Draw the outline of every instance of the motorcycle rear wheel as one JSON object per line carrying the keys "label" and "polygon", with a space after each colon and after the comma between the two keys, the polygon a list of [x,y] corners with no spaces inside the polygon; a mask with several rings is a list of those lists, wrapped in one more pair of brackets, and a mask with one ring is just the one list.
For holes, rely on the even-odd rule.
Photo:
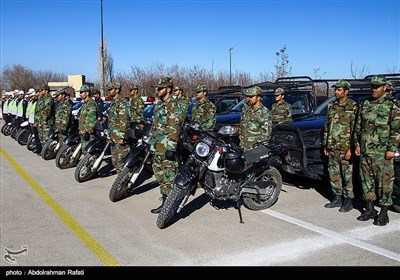
{"label": "motorcycle rear wheel", "polygon": [[18,131],[16,127],[12,127],[11,132],[10,134],[13,139],[15,139],[16,135]]}
{"label": "motorcycle rear wheel", "polygon": [[80,157],[80,152],[77,156],[73,161],[71,158],[76,148],[79,144],[70,145],[64,144],[59,150],[57,153],[55,163],[56,161],[56,166],[61,169],[65,169],[70,168],[76,166],[77,163]]}
{"label": "motorcycle rear wheel", "polygon": [[75,170],[74,177],[75,175],[75,180],[80,183],[87,181],[93,178],[97,175],[97,169],[92,169],[92,167],[95,162],[100,155],[99,153],[91,154],[87,153],[80,161],[77,166]]}
{"label": "motorcycle rear wheel", "polygon": [[267,181],[271,184],[269,184],[266,189],[267,193],[266,195],[259,195],[247,193],[243,193],[242,198],[245,206],[251,210],[263,210],[268,208],[272,206],[277,200],[282,188],[282,178],[280,173],[275,167],[271,167],[265,171],[264,171],[262,175],[254,178],[253,181]]}
{"label": "motorcycle rear wheel", "polygon": [[44,145],[41,152],[41,157],[46,160],[54,159],[55,158],[57,153],[56,152],[55,150],[58,143],[58,142],[52,139],[48,139]]}
{"label": "motorcycle rear wheel", "polygon": [[156,223],[158,228],[163,229],[167,227],[177,211],[179,206],[187,194],[188,195],[191,188],[183,189],[179,189],[181,188],[174,187],[166,199],[157,218],[157,219]]}
{"label": "motorcycle rear wheel", "polygon": [[17,133],[16,138],[17,142],[21,145],[27,145],[28,139],[30,134],[29,133],[29,129],[25,129],[27,128],[23,129],[22,129]]}

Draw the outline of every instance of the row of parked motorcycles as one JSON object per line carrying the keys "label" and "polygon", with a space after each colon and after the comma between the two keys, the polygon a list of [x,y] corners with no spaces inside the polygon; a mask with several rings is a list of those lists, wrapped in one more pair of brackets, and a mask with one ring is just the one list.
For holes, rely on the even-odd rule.
{"label": "row of parked motorcycles", "polygon": [[[229,133],[223,136],[219,133],[202,130],[198,124],[188,122],[183,128],[178,145],[177,156],[179,167],[174,183],[173,189],[166,199],[157,218],[156,224],[161,229],[170,225],[174,220],[179,218],[179,214],[188,201],[190,196],[195,194],[198,188],[202,188],[206,194],[214,201],[233,201],[239,213],[240,222],[243,223],[240,208],[242,204],[250,210],[260,210],[267,209],[276,202],[281,191],[282,185],[282,177],[279,169],[286,164],[287,147],[283,144],[273,144],[263,145],[249,151],[244,152],[235,141],[236,137]],[[51,132],[39,155],[46,160],[55,159],[56,166],[61,169],[65,169],[75,167],[74,176],[77,182],[85,182],[98,176],[99,169],[105,158],[111,154],[111,144],[107,139],[107,118],[106,113],[102,121],[98,121],[95,126],[95,139],[88,142],[84,153],[82,149],[81,141],[78,131],[79,108],[73,112],[74,123],[60,145],[59,138],[64,136]],[[113,203],[128,197],[130,192],[137,186],[136,182],[144,170],[152,171],[151,152],[147,141],[152,122],[151,118],[146,118],[143,122],[131,124],[126,133],[126,140],[130,147],[130,151],[124,159],[124,167],[117,176],[110,189],[109,198]],[[34,136],[27,123],[22,124],[18,130],[10,123],[5,123],[0,131],[6,136],[11,135],[19,144],[27,146],[28,150],[35,150],[35,143]]]}

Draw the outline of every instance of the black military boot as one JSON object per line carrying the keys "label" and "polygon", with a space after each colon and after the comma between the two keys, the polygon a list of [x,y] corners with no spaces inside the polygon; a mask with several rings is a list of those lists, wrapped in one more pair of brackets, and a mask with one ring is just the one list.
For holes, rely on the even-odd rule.
{"label": "black military boot", "polygon": [[324,207],[327,208],[341,207],[342,205],[342,197],[338,195],[335,195],[333,200],[332,201],[332,202],[326,204]]}
{"label": "black military boot", "polygon": [[385,226],[388,222],[389,224],[389,218],[387,213],[388,209],[388,206],[381,206],[381,210],[377,219],[375,220],[373,224],[379,226]]}
{"label": "black military boot", "polygon": [[163,196],[159,199],[162,200],[162,204],[157,208],[153,209],[151,209],[151,213],[156,214],[160,213],[162,207],[165,202],[165,201],[167,197],[166,195],[161,195]]}
{"label": "black military boot", "polygon": [[366,201],[366,211],[358,217],[357,216],[357,220],[362,221],[366,221],[370,219],[374,219],[376,217],[377,213],[377,212],[374,208],[374,202],[372,201]]}
{"label": "black military boot", "polygon": [[342,206],[339,210],[341,212],[348,212],[353,209],[352,198],[345,198]]}

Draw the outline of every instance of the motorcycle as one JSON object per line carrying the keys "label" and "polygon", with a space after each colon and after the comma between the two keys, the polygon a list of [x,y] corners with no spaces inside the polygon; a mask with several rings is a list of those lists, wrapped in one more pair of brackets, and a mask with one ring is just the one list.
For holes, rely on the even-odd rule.
{"label": "motorcycle", "polygon": [[28,121],[24,121],[20,126],[20,128],[18,132],[17,133],[16,138],[17,142],[21,145],[27,145],[29,139],[30,133],[31,135]]}
{"label": "motorcycle", "polygon": [[107,139],[107,130],[100,128],[95,128],[95,132],[96,138],[90,141],[87,145],[85,149],[86,153],[84,157],[80,160],[75,170],[75,180],[80,183],[86,181],[90,180],[96,176],[104,157],[111,154],[111,143]]}
{"label": "motorcycle", "polygon": [[61,169],[65,169],[70,168],[76,166],[82,154],[82,149],[81,140],[79,134],[79,117],[80,109],[83,107],[78,105],[80,107],[76,108],[74,105],[71,115],[70,120],[70,124],[68,127],[68,135],[65,137],[63,145],[58,150],[55,161],[57,167]]}
{"label": "motorcycle", "polygon": [[57,167],[61,169],[65,169],[73,167],[77,164],[80,158],[82,153],[82,149],[81,140],[79,134],[75,133],[75,134],[68,135],[64,140],[64,144],[60,147],[57,153],[55,162]]}
{"label": "motorcycle", "polygon": [[130,151],[124,159],[124,166],[120,173],[119,173],[112,186],[109,193],[109,199],[113,202],[121,200],[133,187],[139,176],[144,168],[145,166],[149,170],[151,170],[151,154],[147,142],[149,129],[151,125],[151,121],[146,121],[143,123],[136,123],[130,128],[128,128],[126,133],[130,141],[132,142]]}
{"label": "motorcycle", "polygon": [[245,152],[238,146],[233,143],[228,143],[217,133],[202,130],[197,123],[185,125],[183,133],[185,136],[183,142],[184,147],[192,151],[185,163],[181,165],[175,178],[173,188],[163,204],[156,222],[158,228],[162,229],[168,226],[174,215],[180,212],[188,200],[190,195],[194,195],[199,184],[213,200],[231,200],[237,203],[241,223],[243,223],[240,207],[242,203],[251,210],[261,210],[266,209],[273,205],[277,200],[282,188],[282,178],[278,169],[272,166],[275,159],[284,160],[287,150],[287,146],[283,144],[261,146]]}
{"label": "motorcycle", "polygon": [[61,146],[59,142],[58,137],[62,137],[63,136],[59,136],[57,132],[51,131],[49,135],[49,139],[47,140],[43,146],[41,153],[41,157],[46,160],[48,160],[56,158],[57,153],[60,147]]}

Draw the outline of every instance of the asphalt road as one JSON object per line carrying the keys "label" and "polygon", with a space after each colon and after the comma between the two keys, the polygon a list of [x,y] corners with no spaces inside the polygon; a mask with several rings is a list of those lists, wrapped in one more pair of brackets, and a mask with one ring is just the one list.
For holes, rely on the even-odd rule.
{"label": "asphalt road", "polygon": [[[373,226],[372,221],[362,222],[356,220],[362,211],[360,199],[355,201],[356,209],[346,213],[339,212],[338,208],[327,209],[322,206],[328,202],[329,186],[315,182],[297,180],[301,187],[290,184],[285,184],[276,204],[264,211],[252,211],[242,207],[244,223],[240,224],[237,210],[228,203],[216,203],[212,206],[208,197],[201,191],[191,198],[177,221],[166,229],[161,230],[156,227],[156,215],[150,213],[150,209],[159,205],[159,190],[153,176],[147,174],[141,178],[142,183],[124,200],[114,203],[108,198],[110,188],[117,175],[94,179],[84,183],[75,182],[73,169],[61,170],[56,167],[54,160],[46,161],[26,149],[11,138],[1,135],[1,253],[1,266],[13,267],[26,266],[109,266],[113,265],[128,266],[400,266],[400,214],[389,211],[390,223],[383,227]],[[103,164],[103,171],[109,168]]]}

